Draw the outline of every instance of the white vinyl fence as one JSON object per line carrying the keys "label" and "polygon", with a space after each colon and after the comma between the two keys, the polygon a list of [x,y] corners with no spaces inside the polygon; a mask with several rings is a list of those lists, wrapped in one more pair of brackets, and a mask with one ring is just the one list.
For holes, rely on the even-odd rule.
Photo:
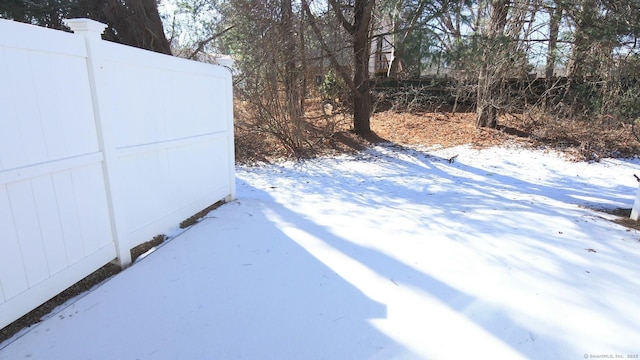
{"label": "white vinyl fence", "polygon": [[100,40],[104,25],[88,19],[67,20],[67,24],[76,34],[47,29],[0,19],[0,329],[110,261],[117,260],[124,267],[131,262],[130,249],[174,227],[181,221],[219,200],[232,200],[235,195],[231,74],[228,67],[199,63]]}

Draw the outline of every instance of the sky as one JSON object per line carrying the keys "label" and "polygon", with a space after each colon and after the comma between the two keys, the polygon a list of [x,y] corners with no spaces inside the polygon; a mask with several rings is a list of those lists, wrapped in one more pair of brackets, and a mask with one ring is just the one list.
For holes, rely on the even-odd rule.
{"label": "sky", "polygon": [[197,224],[181,233],[170,234],[170,240],[118,275],[60,307],[45,320],[0,345],[0,359],[439,359],[482,358],[515,359],[576,359],[640,355],[640,312],[636,311],[640,289],[640,234],[611,222],[612,216],[591,208],[631,208],[638,186],[633,174],[640,173],[640,160],[603,159],[599,162],[573,162],[552,151],[506,146],[479,150],[468,147],[411,149],[382,144],[359,154],[237,168],[238,198],[209,213]]}

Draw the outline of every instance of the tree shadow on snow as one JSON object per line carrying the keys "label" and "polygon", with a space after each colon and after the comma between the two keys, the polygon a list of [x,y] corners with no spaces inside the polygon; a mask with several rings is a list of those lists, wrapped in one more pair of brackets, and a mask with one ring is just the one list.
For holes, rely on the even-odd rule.
{"label": "tree shadow on snow", "polygon": [[[626,247],[613,237],[609,224],[601,226],[593,213],[577,205],[603,205],[628,201],[622,194],[633,193],[634,189],[625,187],[604,187],[587,184],[576,189],[576,182],[564,179],[563,174],[553,174],[553,179],[534,183],[511,176],[411,150],[404,150],[402,156],[393,150],[382,152],[374,149],[366,153],[367,160],[378,164],[389,172],[374,178],[346,163],[344,173],[328,178],[323,169],[315,169],[312,162],[301,163],[297,170],[301,174],[296,185],[306,193],[322,198],[337,200],[360,210],[354,217],[367,216],[368,210],[396,208],[400,211],[409,203],[415,208],[423,207],[430,211],[417,220],[419,225],[477,252],[477,256],[498,269],[515,270],[523,274],[530,273],[561,293],[575,292],[584,297],[574,299],[558,296],[558,300],[570,306],[589,307],[594,311],[605,311],[614,316],[613,321],[635,328],[633,321],[600,293],[607,291],[595,279],[592,291],[584,291],[586,274],[596,273],[602,278],[615,278],[626,284],[629,280],[620,276],[619,268],[606,265],[624,257]],[[528,356],[540,355],[535,343],[542,325],[532,323],[530,327],[515,319],[513,313],[501,308],[499,304],[486,301],[427,274],[383,252],[346,240],[298,212],[275,202],[267,190],[254,189],[264,198],[275,203],[270,207],[283,218],[385,278],[399,285],[420,289],[434,296],[451,309],[460,313],[505,344],[522,344],[516,350]],[[566,353],[573,345],[553,334],[543,334],[545,347]],[[486,239],[492,235],[506,239],[505,247],[486,252],[487,247],[497,246]],[[471,316],[466,310],[480,307],[484,315]],[[597,248],[598,258],[594,258],[595,249],[585,247],[585,243]],[[402,177],[401,188],[393,176]],[[385,223],[384,217],[371,222]],[[631,272],[638,273],[640,269],[636,266]],[[509,298],[501,302],[509,305]],[[522,258],[523,253],[531,256]]]}
{"label": "tree shadow on snow", "polygon": [[[509,348],[512,342],[533,343],[540,335],[530,328],[525,327],[513,319],[497,305],[487,302],[448,284],[424,272],[416,270],[413,266],[375,249],[356,244],[333,233],[325,227],[307,218],[304,214],[294,211],[279,203],[263,190],[252,188],[251,193],[263,201],[269,212],[276,213],[266,217],[278,227],[294,226],[302,232],[302,236],[307,235],[319,240],[324,248],[330,248],[365,267],[379,276],[379,281],[384,282],[390,293],[400,288],[417,289],[434,297],[445,310],[450,310],[459,314],[470,323],[471,333],[482,334],[493,343],[485,349],[503,350],[510,355],[517,354],[521,349]],[[457,338],[463,333],[469,333],[448,322],[440,322],[429,315],[429,311],[443,311],[436,309],[408,308],[415,318],[404,325],[412,328],[416,331],[426,331],[414,335],[421,339],[421,349],[417,351],[403,341],[403,333],[391,334],[385,339],[380,339],[378,330],[370,328],[360,333],[365,339],[373,335],[373,339],[365,342],[378,342],[379,358],[439,358],[446,354],[456,354],[451,346],[467,340]],[[319,245],[307,244],[288,234],[286,241],[298,242],[311,256],[316,256],[315,250]],[[546,337],[545,346],[551,345],[556,350],[566,349],[566,344],[557,343],[552,337]],[[477,353],[479,349],[459,347],[455,350],[467,354]],[[355,280],[344,279],[356,287],[368,287]],[[308,264],[304,258],[296,262],[301,270]],[[357,302],[346,307],[347,312],[360,307]],[[333,269],[332,261],[325,261],[324,265]],[[447,334],[451,335],[444,345],[442,336]],[[332,358],[349,358],[340,353]],[[384,320],[387,315],[378,313],[378,318]],[[333,304],[339,307],[348,305],[341,302]],[[335,275],[345,277],[344,272]],[[388,309],[388,304],[381,304]]]}

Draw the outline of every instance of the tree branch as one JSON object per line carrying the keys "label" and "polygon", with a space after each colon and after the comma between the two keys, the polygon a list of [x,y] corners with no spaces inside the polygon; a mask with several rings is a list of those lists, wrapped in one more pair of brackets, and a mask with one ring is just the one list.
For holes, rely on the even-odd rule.
{"label": "tree branch", "polygon": [[204,46],[205,46],[212,41],[228,32],[229,31],[236,27],[236,25],[233,25],[215,34],[214,34],[208,38],[198,42],[198,46],[197,47],[187,58],[189,59],[193,59],[197,54],[203,50]]}
{"label": "tree branch", "polygon": [[344,81],[353,93],[357,91],[353,81],[347,72],[342,69],[339,63],[336,58],[335,54],[326,43],[323,38],[320,30],[317,25],[315,16],[311,12],[307,0],[302,0],[301,3],[303,8],[305,12],[309,18],[311,27],[313,32],[321,46],[321,47],[328,55],[330,61],[335,70]]}
{"label": "tree branch", "polygon": [[356,30],[355,25],[351,23],[345,18],[344,14],[336,0],[329,0],[329,2],[334,10],[339,21],[347,32],[353,36]]}

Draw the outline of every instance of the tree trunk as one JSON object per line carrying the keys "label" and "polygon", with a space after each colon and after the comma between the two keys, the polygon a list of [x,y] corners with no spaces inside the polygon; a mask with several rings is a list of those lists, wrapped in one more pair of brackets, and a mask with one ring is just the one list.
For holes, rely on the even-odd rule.
{"label": "tree trunk", "polygon": [[[401,60],[404,55],[405,40],[408,36],[408,34],[411,30],[407,29],[405,35],[401,40],[398,34],[400,32],[399,23],[399,16],[398,11],[394,11],[391,19],[393,26],[392,30],[394,39],[392,52],[391,61],[388,68],[387,77],[392,78],[398,78],[402,69],[401,64]],[[381,37],[379,41],[384,41],[385,37]]]}
{"label": "tree trunk", "polygon": [[301,78],[297,62],[297,52],[296,45],[297,37],[295,36],[292,0],[282,0],[281,6],[282,10],[282,33],[284,37],[285,47],[285,70],[284,79],[285,81],[286,111],[293,129],[292,140],[296,142],[299,147],[303,138],[303,115],[301,105],[300,78]]}
{"label": "tree trunk", "polygon": [[581,0],[580,9],[576,17],[576,26],[574,34],[574,41],[567,69],[567,77],[571,79],[579,78],[587,75],[589,71],[586,60],[588,57],[587,55],[591,46],[595,45],[593,41],[593,34],[589,34],[591,29],[595,26],[597,6],[596,0]]}
{"label": "tree trunk", "polygon": [[402,69],[402,65],[401,60],[404,55],[402,49],[403,45],[398,46],[394,45],[395,46],[393,50],[392,56],[392,60],[388,70],[387,77],[392,78],[398,78]]}
{"label": "tree trunk", "polygon": [[347,71],[341,67],[334,52],[327,44],[320,31],[311,12],[307,1],[302,0],[302,6],[310,20],[311,27],[323,50],[329,55],[329,59],[336,72],[345,82],[351,91],[353,106],[353,118],[354,132],[361,136],[367,136],[371,134],[370,119],[372,108],[372,103],[369,84],[370,31],[371,18],[375,0],[355,0],[353,15],[353,23],[349,22],[346,18],[341,7],[336,0],[328,0],[343,28],[351,35],[354,58],[354,73],[351,79]]}
{"label": "tree trunk", "polygon": [[498,109],[496,103],[499,96],[499,77],[509,51],[500,47],[498,40],[499,36],[504,34],[509,7],[511,4],[511,0],[494,0],[491,5],[489,22],[486,31],[482,59],[482,65],[478,79],[476,114],[476,126],[495,128],[497,124]]}
{"label": "tree trunk", "polygon": [[476,124],[477,127],[483,127],[496,128],[497,124],[498,109],[492,101],[493,100],[496,86],[492,83],[493,79],[486,69],[483,69],[482,73],[479,78],[478,85],[476,117],[477,115]]}
{"label": "tree trunk", "polygon": [[362,136],[366,136],[371,133],[370,124],[370,118],[372,110],[372,105],[369,82],[369,67],[370,49],[369,28],[371,15],[372,5],[373,0],[356,0],[355,6],[354,19],[353,47],[354,57],[354,83],[356,90],[353,98],[354,114],[354,129],[355,133]]}
{"label": "tree trunk", "polygon": [[300,71],[302,75],[300,98],[300,105],[301,113],[305,114],[306,110],[305,103],[305,99],[307,92],[307,56],[305,44],[305,15],[304,11],[300,8],[300,20],[299,31],[300,33],[299,38],[300,54],[301,66]]}
{"label": "tree trunk", "polygon": [[553,7],[549,8],[550,15],[549,30],[549,43],[547,53],[547,58],[545,72],[545,77],[550,80],[554,74],[555,65],[556,61],[557,42],[559,34],[559,27],[563,12],[558,3],[555,8]]}

